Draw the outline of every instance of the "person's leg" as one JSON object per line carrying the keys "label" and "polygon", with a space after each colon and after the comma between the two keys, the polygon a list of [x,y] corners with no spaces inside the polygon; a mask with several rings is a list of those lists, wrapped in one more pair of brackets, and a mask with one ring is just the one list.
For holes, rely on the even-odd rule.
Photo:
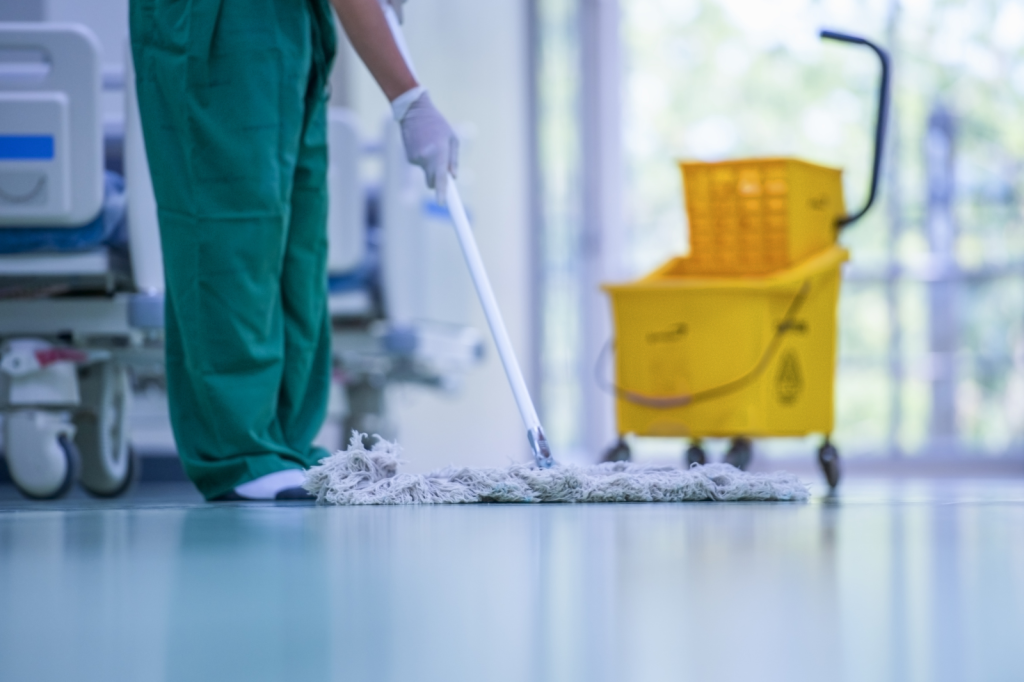
{"label": "person's leg", "polygon": [[305,123],[300,136],[291,197],[291,215],[281,281],[281,293],[285,325],[285,368],[278,407],[279,424],[286,443],[304,455],[306,466],[312,466],[329,453],[312,445],[325,417],[331,374],[331,332],[327,304],[327,235],[328,193],[326,179],[328,163],[325,86],[335,48],[335,38],[329,8],[312,0],[312,36],[313,66],[305,99]]}
{"label": "person's leg", "polygon": [[205,497],[213,498],[269,473],[308,465],[308,453],[291,447],[281,431],[277,406],[285,367],[285,327],[281,283],[291,212],[291,187],[297,152],[290,144],[304,124],[304,84],[310,67],[308,6],[291,0],[132,0],[131,11],[132,43],[137,75],[140,110],[158,207],[167,286],[167,378],[173,428],[185,469]]}

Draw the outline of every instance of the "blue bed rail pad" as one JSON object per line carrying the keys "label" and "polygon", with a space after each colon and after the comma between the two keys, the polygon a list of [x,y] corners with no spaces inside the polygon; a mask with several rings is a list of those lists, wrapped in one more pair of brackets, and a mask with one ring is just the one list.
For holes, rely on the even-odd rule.
{"label": "blue bed rail pad", "polygon": [[53,136],[35,135],[0,135],[0,160],[50,160],[54,158],[54,140]]}

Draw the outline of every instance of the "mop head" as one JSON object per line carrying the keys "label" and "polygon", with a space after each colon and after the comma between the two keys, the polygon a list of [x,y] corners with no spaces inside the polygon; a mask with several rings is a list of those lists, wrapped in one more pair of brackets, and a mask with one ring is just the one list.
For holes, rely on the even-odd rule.
{"label": "mop head", "polygon": [[540,469],[525,465],[482,469],[449,467],[424,475],[398,474],[399,452],[397,445],[379,438],[370,450],[365,449],[363,434],[354,433],[347,449],[324,459],[308,471],[304,486],[320,503],[351,505],[579,502],[598,503],[627,502],[740,501],[804,501],[809,495],[807,488],[793,475],[782,473],[746,473],[730,465],[716,463],[684,469],[647,466],[628,463],[605,463],[592,466],[558,465],[549,469]]}

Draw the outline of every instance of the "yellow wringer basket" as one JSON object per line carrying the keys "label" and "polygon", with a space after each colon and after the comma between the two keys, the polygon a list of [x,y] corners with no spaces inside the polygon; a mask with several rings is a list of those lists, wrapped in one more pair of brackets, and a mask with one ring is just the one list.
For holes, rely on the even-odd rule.
{"label": "yellow wringer basket", "polygon": [[750,462],[752,438],[824,434],[819,458],[831,488],[839,481],[838,451],[829,439],[834,424],[833,393],[837,346],[837,311],[842,265],[849,253],[835,243],[838,230],[865,215],[876,193],[888,102],[889,68],[886,52],[863,38],[825,31],[821,37],[870,46],[881,58],[882,68],[872,181],[866,207],[850,217],[845,214],[840,170],[790,158],[752,159],[712,163],[680,163],[692,246],[688,257],[674,258],[639,281],[603,287],[611,299],[615,337],[615,390],[620,441],[605,457],[611,460],[629,457],[624,435],[688,437],[694,440],[686,456],[689,464],[706,461],[699,439],[725,436],[734,440],[725,460],[743,468]]}

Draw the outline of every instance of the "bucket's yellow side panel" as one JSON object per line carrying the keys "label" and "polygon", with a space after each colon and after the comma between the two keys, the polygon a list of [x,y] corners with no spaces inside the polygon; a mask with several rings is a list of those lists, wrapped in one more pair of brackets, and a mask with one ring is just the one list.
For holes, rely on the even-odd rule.
{"label": "bucket's yellow side panel", "polygon": [[[664,397],[682,395],[717,386],[732,380],[754,365],[767,342],[768,312],[762,296],[755,292],[707,291],[687,291],[666,289],[654,291],[620,291],[613,294],[616,334],[616,374],[620,388],[650,396]],[[723,399],[703,404],[665,409],[651,408],[620,399],[618,403],[618,421],[621,433],[632,432],[643,435],[678,436],[711,430],[738,433],[760,431],[763,420],[751,406],[761,402],[759,387],[754,385]]]}
{"label": "bucket's yellow side panel", "polygon": [[[616,384],[620,389],[652,397],[684,396],[721,386],[748,374],[758,364],[803,282],[788,285],[738,288],[684,286],[684,280],[663,279],[663,286],[653,286],[650,277],[635,285],[610,287],[616,333]],[[743,388],[723,396],[685,406],[667,408],[646,406],[621,397],[617,400],[618,432],[650,436],[783,436],[832,431],[833,422],[833,391],[836,345],[836,310],[841,272],[838,264],[810,275],[808,297],[769,365]]]}
{"label": "bucket's yellow side panel", "polygon": [[790,163],[789,178],[791,183],[789,209],[789,262],[796,263],[836,242],[836,220],[845,214],[841,174],[839,170],[794,161]]}
{"label": "bucket's yellow side panel", "polygon": [[[810,293],[795,320],[794,328],[783,337],[782,345],[761,380],[765,392],[764,403],[767,428],[766,435],[782,434],[830,433],[833,428],[833,401],[836,358],[837,306],[840,278],[838,267],[812,279]],[[789,303],[773,298],[771,303],[773,324],[784,318]]]}

